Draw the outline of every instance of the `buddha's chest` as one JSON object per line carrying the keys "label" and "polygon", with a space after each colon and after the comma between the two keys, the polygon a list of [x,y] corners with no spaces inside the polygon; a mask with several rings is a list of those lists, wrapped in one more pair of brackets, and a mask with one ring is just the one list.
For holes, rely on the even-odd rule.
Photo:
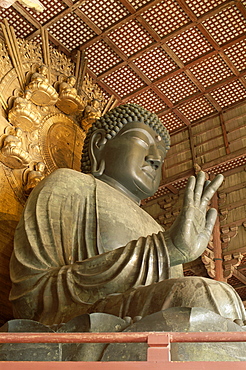
{"label": "buddha's chest", "polygon": [[105,251],[107,251],[126,245],[129,241],[138,239],[140,237],[145,237],[154,233],[158,233],[162,228],[153,218],[132,201],[118,191],[112,188],[108,184],[103,184],[103,186],[99,185],[97,188],[97,205],[98,227],[98,234],[100,239],[100,243]]}

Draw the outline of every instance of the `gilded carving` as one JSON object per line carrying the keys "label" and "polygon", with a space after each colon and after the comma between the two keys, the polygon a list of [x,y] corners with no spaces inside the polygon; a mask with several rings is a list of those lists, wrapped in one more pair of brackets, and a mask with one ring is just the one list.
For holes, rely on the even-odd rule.
{"label": "gilded carving", "polygon": [[43,60],[41,46],[37,42],[33,41],[28,41],[24,39],[18,39],[18,44],[21,58],[23,62],[28,62],[29,64],[31,60],[32,62],[33,63],[37,63],[35,64],[41,65],[43,64]]}
{"label": "gilded carving", "polygon": [[8,54],[5,46],[4,43],[0,42],[0,65],[1,77],[3,77],[12,67],[12,65]]}
{"label": "gilded carving", "polygon": [[56,70],[59,74],[62,74],[66,76],[70,76],[73,75],[74,71],[74,63],[70,60],[64,55],[53,48],[51,48],[49,49],[50,53],[50,59],[52,68]]}
{"label": "gilded carving", "polygon": [[30,168],[23,172],[23,179],[24,187],[24,191],[26,195],[29,195],[32,190],[45,176],[45,171],[46,167],[44,163],[42,162],[36,162],[32,167],[32,169]]}
{"label": "gilded carving", "polygon": [[[69,167],[80,171],[80,161],[85,132],[89,124],[100,116],[105,104],[105,100],[101,91],[89,76],[83,80],[73,77],[75,69],[74,63],[64,55],[49,46],[47,41],[46,59],[43,47],[35,42],[18,39],[10,31],[9,25],[6,21],[3,26],[5,41],[8,51],[4,43],[0,43],[0,68],[3,78],[0,83],[0,100],[3,108],[1,114],[9,125],[0,135],[0,160],[7,168],[11,169],[12,177],[17,179],[17,183],[23,185],[20,191],[23,195],[17,199],[24,199],[41,179],[54,170],[60,167]],[[80,129],[82,117],[88,120],[87,124],[82,125],[85,130]]]}
{"label": "gilded carving", "polygon": [[78,95],[77,93],[77,89],[74,87],[76,83],[76,79],[74,76],[71,76],[67,77],[66,81],[61,82],[59,86],[59,98],[56,104],[59,109],[63,112],[67,114],[73,114],[84,109],[86,105],[86,99],[83,97]]}
{"label": "gilded carving", "polygon": [[101,117],[102,111],[102,106],[101,102],[97,99],[93,99],[89,105],[85,108],[81,124],[84,130],[87,131],[92,124],[93,123],[98,119]]}
{"label": "gilded carving", "polygon": [[52,115],[45,120],[40,132],[42,156],[47,167],[49,173],[58,168],[65,167],[72,168],[80,170],[80,160],[83,143],[85,135],[73,122],[73,120],[61,113],[59,114]]}
{"label": "gilded carving", "polygon": [[41,120],[41,116],[40,114],[30,100],[32,96],[32,91],[30,90],[26,90],[22,98],[21,96],[15,98],[13,105],[13,108],[9,111],[8,118],[11,123],[15,126],[16,126],[20,125],[23,129],[27,131],[31,131],[39,126]]}
{"label": "gilded carving", "polygon": [[19,127],[15,127],[10,130],[9,134],[4,135],[2,142],[1,151],[1,161],[6,165],[11,168],[23,168],[28,165],[30,161],[30,157],[29,152],[25,150],[24,145],[23,131]]}
{"label": "gilded carving", "polygon": [[32,75],[31,80],[27,87],[28,90],[32,91],[32,94],[30,98],[33,103],[37,105],[44,106],[54,105],[56,102],[58,98],[58,94],[54,87],[49,83],[48,78],[48,67],[45,65],[43,65],[39,67],[38,72],[36,72]]}

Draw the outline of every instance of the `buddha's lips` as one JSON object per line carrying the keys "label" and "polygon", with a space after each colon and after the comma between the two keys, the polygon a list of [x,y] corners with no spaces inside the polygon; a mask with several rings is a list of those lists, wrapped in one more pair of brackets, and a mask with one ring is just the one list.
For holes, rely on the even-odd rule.
{"label": "buddha's lips", "polygon": [[147,167],[142,167],[142,171],[149,177],[153,180],[155,180],[156,175],[156,171],[149,166],[145,166]]}

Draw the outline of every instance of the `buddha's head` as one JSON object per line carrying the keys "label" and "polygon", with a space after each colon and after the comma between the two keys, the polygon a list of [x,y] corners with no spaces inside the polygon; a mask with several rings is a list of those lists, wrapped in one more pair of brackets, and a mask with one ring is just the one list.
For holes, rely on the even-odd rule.
{"label": "buddha's head", "polygon": [[158,187],[161,179],[162,167],[163,162],[170,145],[170,138],[166,129],[156,115],[135,104],[126,104],[113,109],[95,122],[89,130],[86,137],[83,150],[82,161],[82,171],[85,173],[90,173],[101,180],[120,190],[132,199],[138,202],[154,194]]}

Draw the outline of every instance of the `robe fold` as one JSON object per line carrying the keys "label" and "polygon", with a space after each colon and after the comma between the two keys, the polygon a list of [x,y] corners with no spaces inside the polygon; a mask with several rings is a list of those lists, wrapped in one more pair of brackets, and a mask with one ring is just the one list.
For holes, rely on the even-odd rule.
{"label": "robe fold", "polygon": [[38,184],[29,197],[15,234],[14,249],[10,264],[10,272],[13,285],[10,295],[15,317],[35,320],[48,325],[59,324],[87,312],[103,312],[122,317],[127,316],[145,316],[169,307],[203,307],[213,311],[227,318],[245,320],[245,309],[237,293],[227,284],[205,278],[195,277],[184,278],[182,274],[182,266],[170,267],[169,257],[164,237],[164,230],[155,220],[124,194],[90,175],[86,175],[69,169],[59,169]]}
{"label": "robe fold", "polygon": [[[108,190],[115,193],[120,202],[133,202],[107,185],[89,175],[85,175],[68,169],[58,169],[34,189],[29,198],[15,234],[14,249],[10,265],[11,277],[13,284],[10,296],[14,309],[15,318],[27,318],[39,321],[45,324],[51,324],[65,322],[73,317],[85,313],[92,304],[112,293],[121,293],[140,285],[149,285],[168,278],[169,264],[168,255],[163,235],[160,227],[149,215],[134,204],[150,221],[149,229],[156,233],[152,236],[145,232],[146,236],[141,236],[141,232],[136,232],[137,240],[130,240],[124,245],[115,249],[113,243],[104,247],[105,231],[100,235],[100,219],[106,218],[110,226],[110,217],[105,209],[97,205],[98,201],[97,186],[99,182],[99,197],[109,197]],[[115,226],[114,238],[117,238],[117,226]],[[130,235],[134,231],[129,230]]]}

